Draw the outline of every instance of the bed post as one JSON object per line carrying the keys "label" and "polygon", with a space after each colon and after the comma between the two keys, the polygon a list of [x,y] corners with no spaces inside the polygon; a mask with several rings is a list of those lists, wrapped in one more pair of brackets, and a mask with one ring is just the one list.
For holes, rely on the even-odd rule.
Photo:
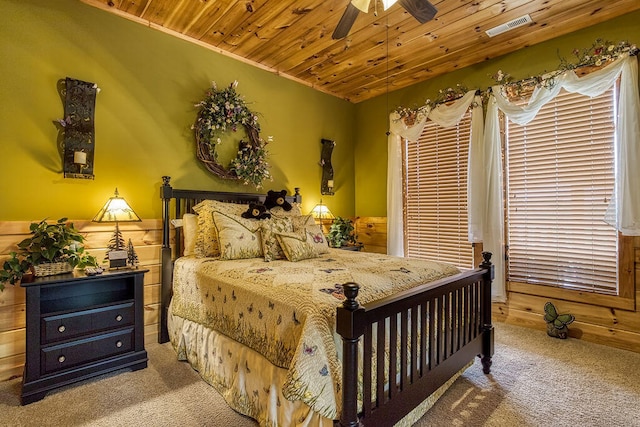
{"label": "bed post", "polygon": [[489,374],[492,361],[491,359],[494,353],[494,329],[492,325],[491,313],[492,309],[491,292],[491,285],[494,278],[494,267],[490,260],[492,255],[490,252],[482,252],[483,261],[479,266],[486,270],[483,279],[483,283],[481,295],[482,325],[482,354],[480,356],[484,374]]}
{"label": "bed post", "polygon": [[170,200],[172,196],[172,189],[169,176],[162,176],[163,183],[161,187],[162,209],[162,228],[163,226],[161,261],[162,265],[161,274],[161,301],[158,334],[158,343],[164,343],[169,341],[169,337],[167,325],[168,313],[168,306],[171,297],[172,283],[172,257],[170,243]]}
{"label": "bed post", "polygon": [[342,379],[342,412],[339,425],[345,427],[353,427],[360,426],[359,418],[357,414],[357,384],[358,362],[358,344],[360,337],[363,333],[363,324],[362,320],[364,313],[364,309],[360,307],[356,299],[360,286],[352,282],[342,284],[346,299],[341,306],[337,307],[337,320],[336,331],[341,335],[343,342]]}
{"label": "bed post", "polygon": [[299,187],[295,187],[294,190],[295,191],[293,196],[295,204],[296,203],[301,203],[302,197],[300,193],[300,189]]}

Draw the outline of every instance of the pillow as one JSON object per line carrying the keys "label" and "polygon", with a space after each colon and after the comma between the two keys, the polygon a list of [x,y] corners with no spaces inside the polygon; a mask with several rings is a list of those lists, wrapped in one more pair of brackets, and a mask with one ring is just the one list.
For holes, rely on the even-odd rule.
{"label": "pillow", "polygon": [[262,245],[265,261],[269,262],[273,260],[284,259],[285,255],[274,233],[293,232],[293,228],[290,217],[286,217],[278,218],[274,217],[274,218],[261,221]]}
{"label": "pillow", "polygon": [[315,258],[318,256],[314,245],[306,232],[302,233],[297,233],[276,233],[276,237],[281,246],[286,257],[290,261],[295,262],[306,259]]}
{"label": "pillow", "polygon": [[284,210],[281,206],[276,206],[269,209],[269,212],[274,216],[282,217],[285,216],[302,216],[301,208],[299,203],[291,203],[292,209],[288,211]]}
{"label": "pillow", "polygon": [[329,253],[329,248],[327,240],[320,226],[315,224],[305,226],[304,229],[307,235],[307,239],[312,243],[318,255],[322,254]]}
{"label": "pillow", "polygon": [[198,215],[198,224],[194,251],[194,255],[201,257],[216,257],[220,255],[220,250],[212,214],[214,210],[219,212],[236,215],[240,215],[249,208],[247,204],[239,204],[222,202],[214,200],[204,200],[193,207],[193,209]]}
{"label": "pillow", "polygon": [[291,216],[292,223],[294,232],[300,232],[306,227],[311,226],[315,226],[316,224],[315,220],[312,215],[298,215],[296,216]]}
{"label": "pillow", "polygon": [[260,231],[260,222],[256,220],[245,219],[237,215],[228,214],[217,211],[213,211],[212,215],[217,235],[220,251],[220,260],[226,260],[241,259],[263,257],[261,232]]}
{"label": "pillow", "polygon": [[182,223],[183,229],[183,255],[186,256],[195,255],[195,245],[197,236],[198,220],[198,216],[194,214],[184,214]]}

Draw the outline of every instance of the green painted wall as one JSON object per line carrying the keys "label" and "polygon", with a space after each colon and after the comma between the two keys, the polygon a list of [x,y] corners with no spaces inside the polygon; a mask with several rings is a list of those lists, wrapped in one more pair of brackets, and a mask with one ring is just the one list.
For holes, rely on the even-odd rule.
{"label": "green painted wall", "polygon": [[[196,158],[191,127],[197,113],[193,104],[199,101],[212,80],[222,86],[238,80],[238,90],[261,116],[262,136],[272,135],[275,141],[269,145],[274,181],[265,183],[266,189],[301,187],[306,212],[319,202],[321,137],[337,140],[333,158],[337,195],[322,198],[336,215],[386,216],[386,136],[388,111],[399,105],[415,106],[434,96],[438,90],[459,83],[484,89],[493,83],[488,76],[501,69],[519,78],[557,68],[559,54],[569,57],[573,48],[587,48],[597,37],[640,43],[640,11],[610,21],[403,89],[354,105],[193,44],[118,17],[73,0],[0,0],[0,146],[2,150],[0,173],[0,220],[34,220],[66,216],[78,219],[91,219],[116,186],[143,219],[160,217],[158,190],[161,175],[171,175],[176,187],[255,192],[251,187],[219,179],[204,169]],[[63,116],[63,104],[55,88],[58,80],[68,77],[97,83],[102,91],[97,95],[95,181],[64,179],[57,144],[58,132],[52,121]]]}
{"label": "green painted wall", "polygon": [[[204,169],[196,158],[191,126],[196,116],[195,105],[213,80],[223,87],[238,79],[238,91],[261,116],[262,137],[273,135],[274,141],[269,145],[273,182],[265,182],[265,189],[302,188],[303,210],[308,211],[319,201],[321,170],[319,165],[322,137],[337,141],[333,156],[337,193],[323,199],[337,215],[353,215],[355,197],[353,143],[356,106],[268,72],[234,60],[201,47],[86,5],[76,0],[0,0],[0,146],[2,150],[0,173],[0,220],[35,220],[65,216],[76,219],[91,219],[116,187],[142,218],[160,218],[161,210],[158,190],[162,175],[171,175],[175,187],[233,191],[256,192],[252,187],[219,179]],[[96,105],[96,137],[95,180],[64,179],[57,144],[58,132],[52,121],[63,116],[64,108],[56,88],[57,81],[66,77],[95,82],[101,88]],[[225,142],[233,149],[234,141]]]}
{"label": "green painted wall", "polygon": [[456,71],[407,88],[391,92],[385,95],[357,104],[356,119],[355,162],[355,179],[356,195],[355,212],[357,216],[386,216],[387,139],[385,133],[388,128],[388,113],[398,105],[413,107],[423,104],[426,99],[435,98],[439,90],[454,86],[459,82],[470,89],[476,88],[485,89],[495,83],[489,77],[500,69],[511,74],[514,78],[519,79],[557,69],[559,62],[559,55],[570,59],[574,48],[582,49],[590,47],[597,38],[613,41],[627,40],[640,45],[640,10],[626,15],[547,42],[532,46],[507,55]]}

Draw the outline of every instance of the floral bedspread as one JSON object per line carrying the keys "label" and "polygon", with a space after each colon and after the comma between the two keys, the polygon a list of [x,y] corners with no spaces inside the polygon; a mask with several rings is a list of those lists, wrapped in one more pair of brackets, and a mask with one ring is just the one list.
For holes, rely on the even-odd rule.
{"label": "floral bedspread", "polygon": [[287,381],[282,390],[286,399],[303,401],[315,411],[333,420],[340,409],[341,369],[336,348],[335,327],[336,308],[344,300],[341,284],[356,281],[361,287],[357,300],[362,305],[421,284],[458,273],[458,268],[449,265],[421,260],[414,260],[377,254],[337,250],[331,250],[329,254],[301,262],[277,261],[266,263],[261,259],[222,261],[210,258],[181,258],[175,262],[172,307],[173,314],[219,331],[264,355],[274,365],[288,369]]}

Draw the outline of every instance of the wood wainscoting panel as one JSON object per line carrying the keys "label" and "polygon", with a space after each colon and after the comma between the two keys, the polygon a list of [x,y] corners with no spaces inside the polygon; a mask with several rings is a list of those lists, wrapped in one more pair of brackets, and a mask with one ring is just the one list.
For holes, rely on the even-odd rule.
{"label": "wood wainscoting panel", "polygon": [[611,296],[586,295],[582,298],[575,298],[575,290],[570,297],[562,297],[570,292],[557,288],[545,289],[545,295],[535,294],[535,287],[522,285],[510,286],[507,293],[507,303],[493,303],[493,320],[542,330],[546,330],[546,324],[543,318],[544,304],[548,301],[555,305],[559,313],[572,313],[576,319],[569,327],[569,338],[576,338],[640,353],[640,314],[638,303],[640,296],[640,236],[628,240],[633,247],[629,256],[633,256],[634,266],[629,279],[634,285],[627,287],[632,290],[617,304]]}
{"label": "wood wainscoting panel", "polygon": [[380,253],[387,254],[387,217],[356,217],[354,223],[355,227],[355,231],[358,237],[358,241],[364,244],[363,251],[368,252]]}

